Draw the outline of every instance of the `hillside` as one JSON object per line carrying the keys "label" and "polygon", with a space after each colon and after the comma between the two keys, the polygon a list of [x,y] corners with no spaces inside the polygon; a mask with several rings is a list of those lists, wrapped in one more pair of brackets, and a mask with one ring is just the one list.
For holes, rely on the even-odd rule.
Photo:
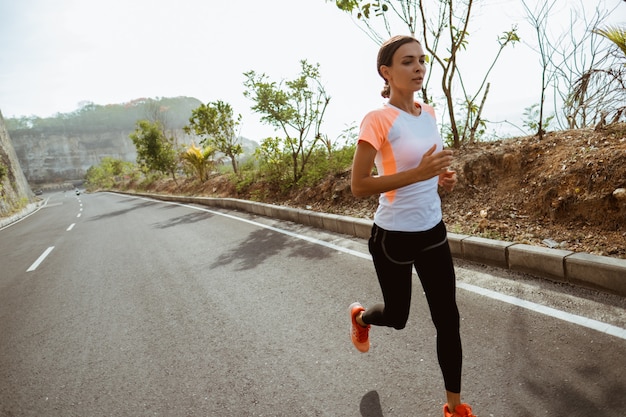
{"label": "hillside", "polygon": [[[459,184],[453,193],[442,192],[445,219],[451,232],[615,257],[626,258],[626,158],[626,124],[619,124],[600,130],[577,130],[548,133],[541,142],[533,136],[477,144],[457,150],[454,167],[459,177]],[[247,198],[266,194],[265,202],[371,219],[377,202],[375,198],[355,199],[350,192],[350,172],[339,175],[331,177],[314,187],[292,191],[289,195],[257,191],[263,184],[256,184],[255,188],[238,193],[226,177],[215,177],[199,187],[192,180],[177,189],[171,184],[155,185],[151,191],[227,197]]]}
{"label": "hillside", "polygon": [[90,167],[99,164],[105,156],[126,161],[135,161],[137,152],[129,136],[135,129],[137,121],[142,119],[159,120],[163,122],[170,134],[174,135],[182,145],[193,142],[196,138],[184,133],[183,128],[187,123],[193,109],[202,104],[198,99],[187,97],[151,99],[143,98],[120,104],[98,105],[90,103],[71,113],[59,114],[46,118],[40,118],[35,116],[7,119],[6,124],[24,175],[31,184],[62,183],[63,181],[82,180]]}

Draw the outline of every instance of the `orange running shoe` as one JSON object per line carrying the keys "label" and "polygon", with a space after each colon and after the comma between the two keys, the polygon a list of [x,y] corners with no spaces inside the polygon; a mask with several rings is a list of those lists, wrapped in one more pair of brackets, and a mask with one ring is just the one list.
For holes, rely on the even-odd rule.
{"label": "orange running shoe", "polygon": [[451,412],[448,407],[448,404],[445,404],[443,408],[444,413],[444,417],[476,417],[472,412],[471,407],[467,404],[463,403],[456,406],[454,412]]}
{"label": "orange running shoe", "polygon": [[367,352],[370,346],[369,337],[369,332],[371,325],[364,327],[356,322],[356,318],[359,313],[365,310],[363,306],[360,303],[356,302],[351,304],[349,308],[351,321],[351,338],[354,345],[359,351],[363,352]]}

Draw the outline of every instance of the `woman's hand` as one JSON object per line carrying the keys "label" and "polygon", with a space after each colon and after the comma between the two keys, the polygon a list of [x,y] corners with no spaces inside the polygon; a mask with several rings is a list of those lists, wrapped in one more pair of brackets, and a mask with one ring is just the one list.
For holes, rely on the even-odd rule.
{"label": "woman's hand", "polygon": [[453,190],[457,182],[457,176],[455,171],[449,169],[444,173],[440,174],[438,184],[447,191],[450,192]]}
{"label": "woman's hand", "polygon": [[440,176],[448,171],[448,169],[452,163],[453,159],[453,152],[450,150],[445,150],[435,153],[436,145],[433,145],[427,152],[423,154],[422,159],[419,166],[414,169],[423,179],[429,179],[435,176]]}

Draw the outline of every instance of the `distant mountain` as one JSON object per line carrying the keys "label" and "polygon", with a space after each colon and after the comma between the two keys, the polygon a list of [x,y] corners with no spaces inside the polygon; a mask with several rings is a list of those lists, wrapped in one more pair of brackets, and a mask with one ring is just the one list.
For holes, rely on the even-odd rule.
{"label": "distant mountain", "polygon": [[38,134],[55,135],[73,135],[86,133],[91,134],[98,132],[133,131],[138,120],[160,120],[170,129],[180,129],[187,124],[193,110],[202,104],[198,99],[186,97],[178,97],[174,98],[142,98],[133,100],[127,103],[102,105],[87,103],[72,113],[57,113],[54,117],[42,118],[35,116],[6,119],[7,130],[12,134],[23,134],[34,135]]}

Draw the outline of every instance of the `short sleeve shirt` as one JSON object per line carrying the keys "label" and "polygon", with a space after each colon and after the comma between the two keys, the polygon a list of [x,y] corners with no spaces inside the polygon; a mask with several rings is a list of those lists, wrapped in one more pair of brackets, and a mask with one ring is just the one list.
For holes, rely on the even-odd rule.
{"label": "short sleeve shirt", "polygon": [[[437,145],[436,153],[443,149],[443,143],[437,126],[433,107],[424,104],[416,103],[423,110],[419,116],[412,115],[387,103],[384,107],[368,113],[362,121],[358,141],[366,141],[378,151],[375,160],[378,176],[389,175],[419,166],[424,153],[428,151],[433,145]],[[381,194],[373,222],[385,230],[412,232],[430,230],[442,220],[441,201],[438,192],[438,176]]]}

